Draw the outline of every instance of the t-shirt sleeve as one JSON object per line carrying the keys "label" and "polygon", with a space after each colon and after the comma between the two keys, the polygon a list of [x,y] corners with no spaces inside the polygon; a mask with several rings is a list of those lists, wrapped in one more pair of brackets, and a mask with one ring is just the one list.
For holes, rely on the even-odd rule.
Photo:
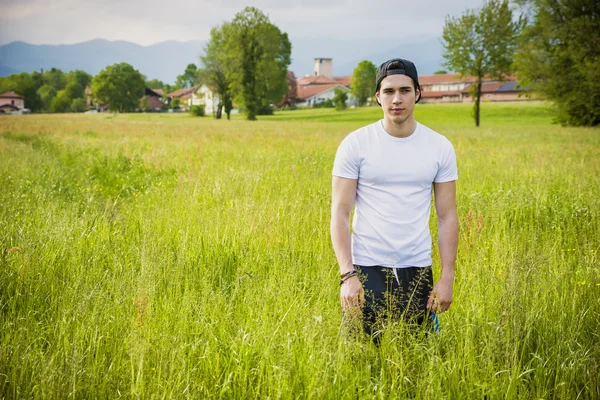
{"label": "t-shirt sleeve", "polygon": [[434,182],[440,183],[454,181],[458,179],[457,163],[455,151],[451,143],[447,141],[443,151],[442,156],[440,167],[435,177]]}
{"label": "t-shirt sleeve", "polygon": [[348,135],[342,142],[338,148],[335,158],[332,175],[344,178],[353,179],[358,179],[359,176],[360,166],[358,154],[358,146],[353,135]]}

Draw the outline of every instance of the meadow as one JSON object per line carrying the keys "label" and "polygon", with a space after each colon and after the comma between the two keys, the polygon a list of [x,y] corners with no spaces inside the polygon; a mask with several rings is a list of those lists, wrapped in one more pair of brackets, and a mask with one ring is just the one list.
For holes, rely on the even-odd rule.
{"label": "meadow", "polygon": [[[400,323],[388,322],[379,347],[365,338],[342,335],[339,296],[339,271],[329,239],[331,169],[337,146],[347,133],[382,116],[379,108],[287,111],[249,123],[238,116],[231,121],[167,114],[0,116],[0,398],[101,398],[350,399],[600,399],[600,128],[567,128],[552,124],[553,112],[546,103],[482,105],[482,127],[474,128],[469,105],[417,105],[416,119],[446,136],[455,146],[459,168],[457,204],[461,224],[453,306],[440,317],[441,333],[417,335]],[[434,277],[439,277],[434,211],[430,223],[434,237]]]}

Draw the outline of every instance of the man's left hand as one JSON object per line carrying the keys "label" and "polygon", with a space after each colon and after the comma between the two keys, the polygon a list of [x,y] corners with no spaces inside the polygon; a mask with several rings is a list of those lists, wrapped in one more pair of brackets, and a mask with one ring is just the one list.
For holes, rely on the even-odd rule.
{"label": "man's left hand", "polygon": [[439,280],[434,287],[430,295],[427,303],[427,307],[429,311],[441,313],[447,311],[450,307],[452,301],[453,281]]}

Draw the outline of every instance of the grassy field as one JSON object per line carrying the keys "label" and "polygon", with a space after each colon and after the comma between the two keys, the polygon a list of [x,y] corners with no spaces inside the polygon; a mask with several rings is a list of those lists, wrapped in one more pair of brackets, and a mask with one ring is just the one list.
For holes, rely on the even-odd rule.
{"label": "grassy field", "polygon": [[[165,398],[378,399],[401,398],[436,399],[600,399],[600,129],[565,128],[551,124],[552,112],[544,103],[484,104],[482,110],[482,128],[473,127],[469,105],[419,105],[416,110],[417,119],[448,137],[455,146],[459,164],[458,205],[461,229],[453,307],[440,317],[441,332],[426,338],[407,332],[404,325],[389,323],[379,348],[367,340],[346,338],[340,333],[339,273],[329,238],[331,167],[338,143],[352,130],[381,117],[380,109],[290,111],[249,123],[239,118],[227,122],[181,115],[33,115],[0,117],[0,398]],[[434,274],[440,276],[436,246]]]}

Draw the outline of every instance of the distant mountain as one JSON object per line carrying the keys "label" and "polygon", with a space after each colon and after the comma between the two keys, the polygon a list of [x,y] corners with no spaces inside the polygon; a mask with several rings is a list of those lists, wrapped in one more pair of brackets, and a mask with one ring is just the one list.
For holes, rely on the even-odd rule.
{"label": "distant mountain", "polygon": [[[121,62],[126,62],[132,65],[149,79],[158,79],[166,83],[174,84],[177,75],[181,74],[189,63],[199,64],[199,58],[205,43],[201,41],[168,41],[149,46],[144,46],[124,41],[95,40],[71,45],[34,45],[23,42],[14,42],[0,47],[0,76],[7,76],[15,73],[45,70],[55,67],[65,71],[80,69],[95,75],[107,66]],[[437,38],[426,38],[418,42],[396,43],[387,40],[361,39],[356,40],[323,38],[310,39],[302,38],[290,38],[292,45],[292,63],[289,68],[299,77],[313,74],[313,58],[333,58],[333,72],[335,76],[351,75],[353,70],[360,61],[369,60],[377,65],[390,58],[401,57],[410,59],[416,63],[420,74],[430,74],[439,68],[441,61],[441,46]]]}
{"label": "distant mountain", "polygon": [[110,41],[99,39],[70,45],[34,45],[22,42],[14,42],[0,47],[0,75],[5,76],[17,72],[29,72],[45,70],[55,67],[65,71],[80,69],[95,75],[107,66],[117,63],[126,62],[132,65],[149,79],[157,78],[166,83],[174,83],[177,75],[182,74],[189,62],[198,64],[199,55],[203,49],[205,43],[201,41],[192,41],[184,42],[170,41],[148,46],[144,46],[124,41]]}

